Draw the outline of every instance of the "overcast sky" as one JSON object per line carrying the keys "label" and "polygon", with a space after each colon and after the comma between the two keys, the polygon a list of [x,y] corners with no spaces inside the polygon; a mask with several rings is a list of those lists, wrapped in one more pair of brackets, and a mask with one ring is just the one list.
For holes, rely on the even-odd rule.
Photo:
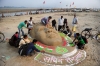
{"label": "overcast sky", "polygon": [[[27,7],[37,7],[41,8],[46,7],[53,8],[57,7],[61,8],[70,7],[70,4],[72,4],[74,1],[74,5],[71,5],[72,6],[71,7],[75,7],[80,8],[81,7],[86,8],[84,7],[89,8],[100,8],[100,0],[0,0],[0,6],[14,6],[18,7],[22,6]],[[42,3],[45,1],[45,4]],[[60,4],[60,2],[61,2],[61,3]],[[67,5],[69,6],[66,6]]]}

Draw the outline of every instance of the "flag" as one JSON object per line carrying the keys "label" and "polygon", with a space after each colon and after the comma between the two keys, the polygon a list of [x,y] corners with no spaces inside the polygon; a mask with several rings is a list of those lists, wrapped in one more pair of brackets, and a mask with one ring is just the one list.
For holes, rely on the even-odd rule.
{"label": "flag", "polygon": [[45,4],[45,1],[42,3]]}
{"label": "flag", "polygon": [[74,5],[74,2],[71,4]]}

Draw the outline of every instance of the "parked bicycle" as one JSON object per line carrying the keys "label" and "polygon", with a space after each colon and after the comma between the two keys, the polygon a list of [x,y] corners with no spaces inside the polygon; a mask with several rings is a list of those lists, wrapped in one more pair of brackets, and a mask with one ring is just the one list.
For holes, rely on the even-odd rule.
{"label": "parked bicycle", "polygon": [[4,41],[5,36],[1,31],[0,33],[0,44],[3,40]]}
{"label": "parked bicycle", "polygon": [[100,31],[96,30],[95,29],[96,33],[94,35],[93,32],[92,28],[85,28],[81,33],[81,35],[86,37],[87,39],[90,38],[92,39],[90,40],[95,39],[100,43]]}

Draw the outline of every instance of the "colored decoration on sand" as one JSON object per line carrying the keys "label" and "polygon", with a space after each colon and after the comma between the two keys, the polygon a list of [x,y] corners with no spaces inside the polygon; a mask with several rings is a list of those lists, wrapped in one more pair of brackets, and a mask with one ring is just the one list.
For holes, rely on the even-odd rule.
{"label": "colored decoration on sand", "polygon": [[73,40],[72,39],[63,33],[59,33],[61,37],[65,38],[67,42],[67,44],[71,45],[69,46],[74,46],[73,42],[72,44]]}
{"label": "colored decoration on sand", "polygon": [[[72,44],[72,39],[63,33],[59,33],[62,38],[63,43],[62,44],[63,46],[62,47],[58,46],[57,47],[49,46],[46,45],[41,43],[42,42],[37,42],[35,46],[40,50],[46,50],[44,51],[52,54],[42,53],[44,54],[40,53],[34,58],[34,59],[42,63],[46,63],[44,64],[49,65],[54,66],[52,65],[57,66],[55,65],[60,66],[64,66],[64,65],[68,66],[72,66],[79,63],[80,62],[84,60],[86,56],[86,52],[83,50],[79,50],[76,48],[72,51],[70,53],[70,49],[69,51],[68,48],[65,46],[74,46],[73,42]],[[59,55],[61,56],[58,56]]]}
{"label": "colored decoration on sand", "polygon": [[63,54],[68,52],[68,50],[66,48],[60,47],[57,46],[56,51],[58,54]]}
{"label": "colored decoration on sand", "polygon": [[[56,53],[57,54],[63,54],[68,52],[68,49],[67,48],[56,46],[58,47],[48,46],[47,45],[40,43],[42,42],[37,42],[35,46],[37,47],[35,48],[38,48],[40,50],[44,50],[45,52],[52,53],[54,50]],[[72,39],[64,34],[65,33],[59,33],[62,38],[63,43],[62,46],[68,46],[69,43],[69,46],[73,46]],[[72,44],[71,45],[71,43],[72,43]]]}
{"label": "colored decoration on sand", "polygon": [[71,66],[77,64],[85,59],[86,55],[86,52],[83,50],[81,50],[77,52],[78,53],[74,55],[69,57],[57,56],[45,54],[39,53],[39,55],[38,53],[39,57],[37,56],[36,55],[35,60],[39,61],[48,65],[50,65],[54,66],[52,65],[57,66],[55,65],[64,66],[62,65]]}

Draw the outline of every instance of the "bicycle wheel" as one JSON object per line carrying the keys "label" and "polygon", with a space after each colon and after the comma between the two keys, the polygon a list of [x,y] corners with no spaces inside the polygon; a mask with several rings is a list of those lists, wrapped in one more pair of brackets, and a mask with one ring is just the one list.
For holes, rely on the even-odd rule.
{"label": "bicycle wheel", "polygon": [[83,30],[81,33],[82,36],[84,36],[88,39],[90,36],[91,35],[89,31]]}
{"label": "bicycle wheel", "polygon": [[100,44],[100,34],[97,34],[96,39]]}
{"label": "bicycle wheel", "polygon": [[4,41],[5,36],[4,35],[3,33],[0,33],[0,42]]}

